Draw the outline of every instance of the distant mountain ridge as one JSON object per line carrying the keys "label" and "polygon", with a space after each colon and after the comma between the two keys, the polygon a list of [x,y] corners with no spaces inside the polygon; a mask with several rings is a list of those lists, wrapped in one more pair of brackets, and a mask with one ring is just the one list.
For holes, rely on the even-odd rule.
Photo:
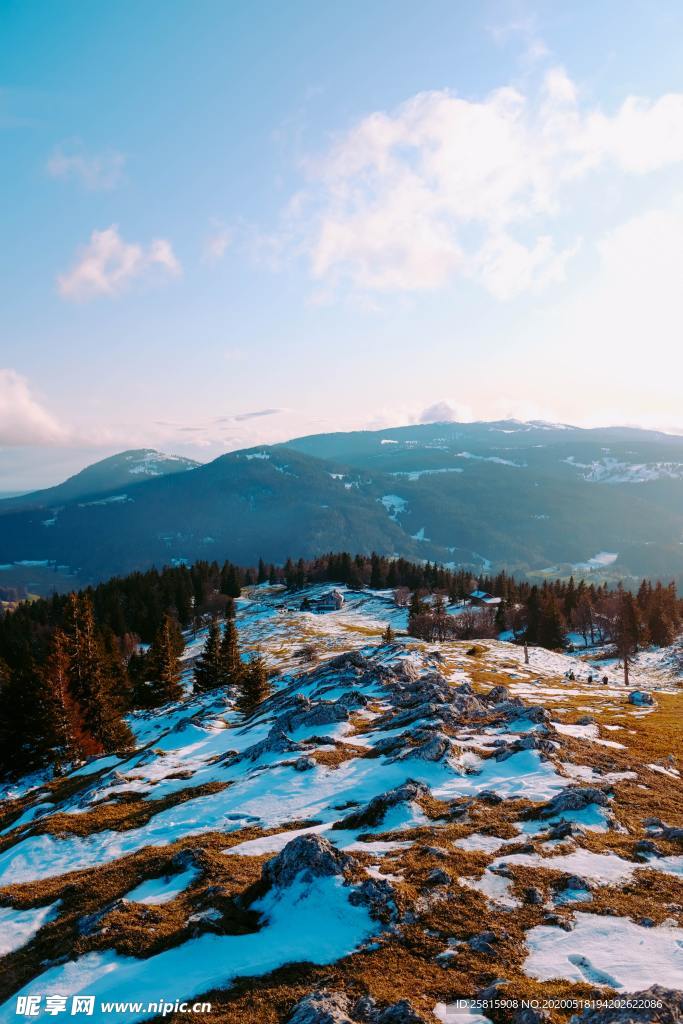
{"label": "distant mountain ridge", "polygon": [[99,461],[85,468],[62,483],[52,487],[33,492],[25,493],[0,501],[0,508],[27,508],[48,507],[59,503],[84,499],[109,492],[120,487],[130,487],[146,479],[185,471],[196,468],[201,463],[181,456],[165,454],[154,449],[145,448],[124,451]]}
{"label": "distant mountain ridge", "polygon": [[204,465],[167,458],[149,450],[123,453],[88,468],[58,487],[0,502],[0,563],[37,560],[68,566],[88,580],[165,563],[204,558],[254,564],[259,557],[276,562],[339,548],[434,560],[471,567],[474,573],[504,568],[520,573],[677,577],[683,574],[683,438],[631,428],[583,429],[560,424],[506,420],[486,423],[440,423],[302,437],[283,444],[230,453]]}

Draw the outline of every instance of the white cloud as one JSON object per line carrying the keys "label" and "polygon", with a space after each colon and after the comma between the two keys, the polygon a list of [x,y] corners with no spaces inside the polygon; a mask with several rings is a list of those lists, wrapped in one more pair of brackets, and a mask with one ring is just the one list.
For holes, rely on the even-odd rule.
{"label": "white cloud", "polygon": [[447,400],[443,400],[437,402],[422,410],[417,419],[419,423],[458,422],[467,422],[473,419],[472,409],[469,406]]}
{"label": "white cloud", "polygon": [[77,261],[70,271],[57,277],[58,289],[63,298],[79,301],[101,296],[113,296],[124,290],[132,281],[146,275],[154,269],[175,277],[181,273],[181,267],[174,254],[170,242],[164,239],[153,240],[146,248],[136,243],[126,243],[120,235],[116,224],[102,231],[93,230],[89,244],[80,250]]}
{"label": "white cloud", "polygon": [[321,157],[307,162],[308,185],[289,202],[282,236],[305,254],[318,288],[371,292],[421,291],[442,287],[460,276],[473,280],[501,300],[563,280],[579,241],[561,241],[554,222],[562,211],[566,189],[602,167],[637,176],[683,161],[683,94],[664,95],[654,102],[628,97],[612,115],[587,105],[563,68],[548,70],[535,94],[525,94],[512,87],[500,88],[481,100],[464,99],[447,90],[419,93],[391,112],[374,111],[337,139]]}
{"label": "white cloud", "polygon": [[110,190],[118,186],[122,181],[125,162],[125,155],[112,149],[99,153],[87,154],[79,144],[68,147],[57,147],[47,161],[47,170],[50,177],[68,180],[77,180],[89,190]]}
{"label": "white cloud", "polygon": [[204,262],[213,264],[220,261],[223,257],[232,240],[231,232],[226,228],[220,227],[206,240],[203,254]]}
{"label": "white cloud", "polygon": [[12,447],[16,446],[52,444],[62,442],[67,439],[67,431],[31,394],[27,380],[11,368],[0,369],[0,445]]}

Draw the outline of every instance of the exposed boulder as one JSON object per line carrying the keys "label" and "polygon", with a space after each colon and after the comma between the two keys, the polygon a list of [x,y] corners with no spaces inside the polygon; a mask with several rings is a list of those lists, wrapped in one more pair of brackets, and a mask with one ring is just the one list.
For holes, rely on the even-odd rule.
{"label": "exposed boulder", "polygon": [[623,1024],[681,1024],[683,1020],[683,991],[667,989],[657,984],[645,991],[629,994],[628,1001],[633,1008],[627,1008],[619,1006],[595,1009],[589,1008],[571,1018],[570,1024]]}
{"label": "exposed boulder", "polygon": [[316,768],[316,762],[311,756],[300,756],[294,763],[295,770],[301,772],[310,770]]}
{"label": "exposed boulder", "polygon": [[641,706],[650,706],[655,704],[655,700],[652,694],[646,691],[636,690],[629,693],[628,700],[632,705]]}
{"label": "exposed boulder", "polygon": [[517,753],[527,750],[537,750],[543,758],[553,753],[554,749],[552,742],[535,732],[529,733],[509,743],[500,746],[495,755],[496,761],[502,761],[507,759]]}
{"label": "exposed boulder", "polygon": [[530,817],[539,818],[551,818],[568,811],[580,810],[592,804],[603,806],[608,804],[608,797],[604,791],[595,787],[571,787],[563,790],[539,808],[534,809]]}
{"label": "exposed boulder", "polygon": [[505,701],[509,701],[511,694],[507,686],[500,684],[493,687],[486,696],[487,701],[497,704]]}
{"label": "exposed boulder", "polygon": [[415,746],[407,746],[394,760],[418,759],[431,762],[435,762],[443,760],[449,755],[451,748],[451,741],[446,735],[439,731],[429,738]]}
{"label": "exposed boulder", "polygon": [[419,669],[412,659],[402,658],[398,664],[393,666],[394,673],[397,680],[409,682],[417,680],[420,674]]}
{"label": "exposed boulder", "polygon": [[426,1024],[425,1019],[416,1013],[408,1000],[402,1000],[382,1010],[376,1019],[376,1024]]}
{"label": "exposed boulder", "polygon": [[495,955],[496,951],[493,944],[499,939],[493,931],[484,931],[471,937],[468,941],[468,945],[474,952],[478,952],[487,955]]}
{"label": "exposed boulder", "polygon": [[365,707],[369,702],[369,698],[361,691],[356,691],[350,690],[344,692],[337,700],[337,705],[344,707],[348,709]]}
{"label": "exposed boulder", "polygon": [[359,888],[353,890],[349,897],[349,902],[353,905],[366,907],[371,917],[386,924],[395,921],[398,917],[398,912],[395,901],[395,891],[391,883],[383,879],[369,878],[362,883]]}
{"label": "exposed boulder", "polygon": [[298,835],[286,845],[277,856],[266,862],[262,869],[262,879],[267,885],[282,888],[290,886],[298,877],[305,881],[311,881],[315,878],[341,875],[354,863],[353,858],[340,852],[325,838],[316,834]]}
{"label": "exposed boulder", "polygon": [[440,868],[436,868],[431,871],[426,880],[426,884],[430,886],[439,886],[452,884],[452,876],[446,871]]}
{"label": "exposed boulder", "polygon": [[345,993],[325,990],[306,995],[294,1008],[288,1020],[288,1024],[426,1024],[425,1019],[416,1013],[408,1000],[402,1000],[382,1009],[378,1008],[376,1000],[370,996],[364,996],[353,1003]]}
{"label": "exposed boulder", "polygon": [[304,702],[300,702],[298,707],[280,716],[275,725],[282,730],[292,732],[303,726],[317,726],[346,721],[350,718],[348,707],[338,701],[326,701],[312,702],[307,700]]}
{"label": "exposed boulder", "polygon": [[324,990],[319,992],[313,992],[303,998],[295,1007],[288,1020],[290,1024],[358,1024],[349,1014],[349,999],[343,992],[331,992]]}
{"label": "exposed boulder", "polygon": [[354,651],[341,654],[329,660],[326,664],[326,668],[338,671],[347,668],[353,668],[365,670],[369,668],[370,662],[368,658],[359,652]]}
{"label": "exposed boulder", "polygon": [[374,827],[381,823],[389,809],[401,803],[406,803],[430,796],[430,789],[425,784],[409,779],[403,784],[376,796],[363,807],[351,813],[333,824],[332,829],[349,829],[353,830],[365,827]]}
{"label": "exposed boulder", "polygon": [[303,746],[289,737],[277,721],[272,727],[266,737],[258,743],[252,745],[242,752],[239,760],[256,760],[261,756],[268,753],[284,753],[300,751]]}

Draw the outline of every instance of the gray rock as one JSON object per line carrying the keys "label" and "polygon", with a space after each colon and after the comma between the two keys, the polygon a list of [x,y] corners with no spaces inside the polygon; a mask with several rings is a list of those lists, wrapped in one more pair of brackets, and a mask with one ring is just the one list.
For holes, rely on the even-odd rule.
{"label": "gray rock", "polygon": [[560,892],[570,890],[585,890],[590,889],[588,882],[583,878],[577,875],[569,874],[563,874],[553,886],[554,890]]}
{"label": "gray rock", "polygon": [[645,858],[649,855],[653,855],[658,857],[662,856],[662,852],[654,841],[645,839],[639,841],[635,844],[634,851],[635,856]]}
{"label": "gray rock", "polygon": [[377,1024],[426,1024],[425,1018],[416,1013],[408,1000],[402,1000],[388,1007],[379,1014],[377,1018]]}
{"label": "gray rock", "polygon": [[489,805],[494,806],[503,802],[503,798],[493,790],[484,790],[477,793],[478,799]]}
{"label": "gray rock", "polygon": [[636,690],[629,693],[628,700],[632,705],[640,706],[651,705],[655,705],[655,700],[652,694],[646,691]]}
{"label": "gray rock", "polygon": [[431,871],[426,880],[427,885],[432,886],[449,885],[452,881],[452,876],[444,870],[439,868],[436,868]]}
{"label": "gray rock", "polygon": [[369,699],[362,691],[345,691],[339,698],[336,703],[341,706],[348,708],[359,708],[367,706]]}
{"label": "gray rock", "polygon": [[422,743],[415,746],[408,747],[399,754],[394,760],[418,759],[430,762],[435,762],[443,760],[447,757],[451,749],[451,742],[449,738],[441,732],[437,732],[432,738],[427,740]]}
{"label": "gray rock", "polygon": [[262,880],[270,886],[285,888],[289,886],[300,876],[305,881],[311,881],[315,878],[340,875],[353,864],[353,858],[337,850],[328,840],[317,834],[309,834],[296,837],[287,844],[278,855],[265,863],[262,869]]}
{"label": "gray rock", "polygon": [[493,687],[486,696],[487,701],[497,704],[509,701],[511,696],[509,689],[505,686],[500,684]]}
{"label": "gray rock", "polygon": [[247,748],[240,756],[240,760],[255,760],[264,754],[271,753],[284,753],[300,751],[303,747],[300,743],[293,741],[285,732],[281,725],[276,722],[263,740]]}
{"label": "gray rock", "polygon": [[306,756],[302,756],[295,761],[294,766],[295,770],[301,772],[310,770],[316,768],[316,762],[312,757]]}
{"label": "gray rock", "polygon": [[297,711],[285,717],[286,728],[292,731],[304,726],[316,726],[348,721],[350,716],[348,707],[336,701],[321,701],[304,710]]}
{"label": "gray rock", "polygon": [[488,955],[495,955],[496,951],[493,945],[497,941],[497,937],[495,933],[491,931],[484,931],[472,937],[468,940],[468,945],[473,951],[482,953]]}
{"label": "gray rock", "polygon": [[329,660],[326,664],[326,670],[332,669],[338,671],[347,668],[368,669],[370,665],[370,660],[359,652],[348,652],[339,655]]}
{"label": "gray rock", "polygon": [[[594,1009],[587,1009],[571,1018],[570,1024],[681,1024],[683,1020],[683,991],[667,989],[656,984],[647,990],[636,993],[629,993],[629,1000],[635,1008],[614,1007]],[[639,1008],[638,1003],[659,1002],[661,1007],[647,1007]]]}
{"label": "gray rock", "polygon": [[363,882],[359,888],[353,890],[349,897],[349,902],[353,905],[366,907],[372,918],[387,923],[396,921],[398,917],[398,912],[395,901],[395,891],[391,883],[383,879],[370,878]]}
{"label": "gray rock", "polygon": [[365,827],[374,827],[382,822],[388,810],[398,804],[410,802],[430,795],[429,788],[425,785],[409,778],[405,783],[373,798],[369,803],[334,823],[332,829],[357,829]]}
{"label": "gray rock", "polygon": [[608,805],[608,798],[604,791],[595,787],[571,787],[563,790],[533,813],[533,817],[542,818],[549,818],[557,816],[566,811],[580,810],[592,804],[603,806]]}
{"label": "gray rock", "polygon": [[524,902],[533,905],[539,905],[543,903],[543,895],[537,887],[533,886],[529,886],[524,891]]}
{"label": "gray rock", "polygon": [[545,838],[550,839],[557,839],[562,840],[578,834],[582,834],[583,830],[574,822],[563,820],[549,828],[545,833]]}
{"label": "gray rock", "polygon": [[289,1018],[289,1024],[357,1024],[349,1014],[349,1001],[345,993],[322,990],[305,996],[294,1008]]}

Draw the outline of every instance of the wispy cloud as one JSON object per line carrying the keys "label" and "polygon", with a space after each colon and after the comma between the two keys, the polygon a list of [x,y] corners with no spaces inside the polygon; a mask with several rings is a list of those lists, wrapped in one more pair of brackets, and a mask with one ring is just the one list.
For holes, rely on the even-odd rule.
{"label": "wispy cloud", "polygon": [[49,445],[65,442],[68,437],[68,431],[32,394],[27,380],[13,369],[0,367],[0,444],[10,447],[32,445]]}
{"label": "wispy cloud", "polygon": [[613,175],[643,175],[683,161],[683,93],[666,94],[653,101],[628,96],[613,114],[585,104],[578,88],[561,67],[546,71],[538,88],[527,92],[508,85],[479,100],[465,99],[447,90],[419,93],[392,111],[372,112],[334,142],[326,152],[305,164],[308,182],[288,203],[279,236],[270,241],[273,251],[304,255],[317,290],[328,296],[342,290],[356,295],[425,291],[443,287],[461,277],[473,281],[501,300],[563,281],[581,239],[563,239],[555,226],[560,214],[566,213],[566,193],[600,169],[609,168]]}
{"label": "wispy cloud", "polygon": [[116,224],[102,231],[93,230],[89,243],[81,249],[73,268],[57,278],[58,290],[65,299],[82,301],[102,296],[114,296],[125,290],[134,280],[143,277],[156,270],[167,276],[179,276],[181,268],[170,243],[167,239],[157,239],[144,246],[137,243],[128,243],[123,240]]}
{"label": "wispy cloud", "polygon": [[252,411],[236,414],[233,418],[235,422],[241,422],[263,417],[275,415],[285,412],[286,410],[278,408],[268,408],[266,409]]}
{"label": "wispy cloud", "polygon": [[59,146],[51,154],[47,162],[47,172],[52,178],[77,181],[89,190],[112,190],[122,183],[126,158],[122,153],[112,149],[97,153],[87,153],[79,142],[71,144]]}
{"label": "wispy cloud", "polygon": [[227,227],[220,225],[216,225],[215,229],[206,240],[204,245],[203,258],[204,262],[214,264],[222,260],[232,240],[232,234]]}

